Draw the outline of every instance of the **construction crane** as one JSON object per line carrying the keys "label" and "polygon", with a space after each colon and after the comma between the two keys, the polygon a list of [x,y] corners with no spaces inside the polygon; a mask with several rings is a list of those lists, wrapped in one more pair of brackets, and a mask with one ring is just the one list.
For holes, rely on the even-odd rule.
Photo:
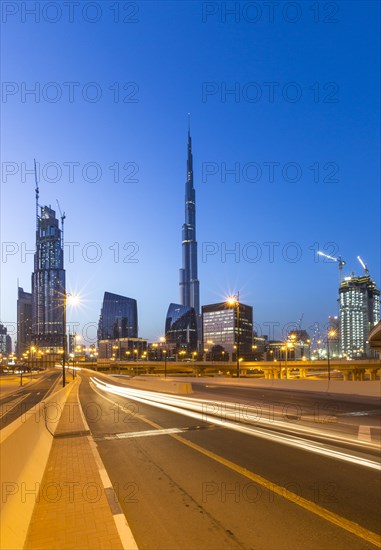
{"label": "construction crane", "polygon": [[63,213],[62,213],[58,199],[56,199],[56,200],[61,218],[62,236],[62,250],[64,250],[64,221],[66,218],[65,212]]}
{"label": "construction crane", "polygon": [[302,313],[301,316],[298,321],[298,326],[299,330],[301,330],[302,322],[304,315],[304,313]]}
{"label": "construction crane", "polygon": [[337,258],[331,256],[324,253],[325,252],[318,251],[317,254],[333,261],[338,262],[339,266],[339,281],[341,285],[342,279],[342,271],[343,265],[347,264],[346,263],[340,256]]}
{"label": "construction crane", "polygon": [[365,274],[368,278],[369,274],[369,271],[366,265],[363,261],[360,256],[357,256],[358,261],[359,261],[363,268],[365,272]]}

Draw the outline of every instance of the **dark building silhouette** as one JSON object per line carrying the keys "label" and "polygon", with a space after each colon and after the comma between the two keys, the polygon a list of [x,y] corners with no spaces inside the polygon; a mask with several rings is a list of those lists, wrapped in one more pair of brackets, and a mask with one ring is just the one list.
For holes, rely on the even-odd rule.
{"label": "dark building silhouette", "polygon": [[135,299],[115,294],[105,291],[102,305],[98,328],[98,341],[105,340],[125,338],[138,338],[138,324],[137,303]]}
{"label": "dark building silhouette", "polygon": [[19,358],[30,347],[32,334],[32,294],[24,291],[22,287],[18,287],[17,312],[17,339],[16,354]]}
{"label": "dark building silhouette", "polygon": [[7,354],[7,329],[1,322],[0,324],[0,353],[3,354]]}
{"label": "dark building silhouette", "polygon": [[195,351],[197,348],[197,319],[195,311],[193,307],[172,303],[169,306],[166,318],[165,332],[166,342],[171,349],[175,351],[182,349],[189,351]]}
{"label": "dark building silhouette", "polygon": [[12,353],[12,340],[11,336],[7,334],[6,337],[6,351],[7,355],[11,355]]}

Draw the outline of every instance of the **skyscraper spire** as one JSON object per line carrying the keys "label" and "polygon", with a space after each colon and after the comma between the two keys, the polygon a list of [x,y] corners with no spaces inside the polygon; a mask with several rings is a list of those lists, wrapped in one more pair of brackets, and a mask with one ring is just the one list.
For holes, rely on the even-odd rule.
{"label": "skyscraper spire", "polygon": [[39,190],[37,174],[36,161],[34,158],[34,163],[35,181],[35,185],[36,185],[35,189],[35,193],[36,207],[35,205],[36,213],[36,231],[38,231],[38,221],[39,217],[38,214],[38,210]]}
{"label": "skyscraper spire", "polygon": [[188,133],[187,156],[187,173],[185,189],[185,222],[182,227],[182,267],[180,270],[180,303],[183,305],[193,307],[198,316],[200,312],[199,295],[199,284],[197,270],[197,252],[196,229],[196,216],[195,193],[193,178],[193,167],[192,144],[190,129],[190,114],[188,114]]}

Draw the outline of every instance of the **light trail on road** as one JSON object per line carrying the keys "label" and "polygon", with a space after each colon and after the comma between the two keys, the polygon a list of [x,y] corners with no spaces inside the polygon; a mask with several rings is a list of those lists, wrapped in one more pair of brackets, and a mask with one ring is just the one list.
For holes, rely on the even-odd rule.
{"label": "light trail on road", "polygon": [[[381,464],[377,461],[336,449],[331,445],[324,445],[299,437],[281,433],[261,427],[255,427],[228,420],[223,420],[210,411],[209,415],[213,417],[212,423],[225,428],[286,445],[306,451],[371,469],[381,471]],[[91,381],[99,390],[130,399],[205,422],[205,413],[203,409],[210,401],[198,399],[193,399],[177,396],[122,387],[104,382],[92,376]],[[351,443],[364,448],[379,448],[368,442],[351,441]],[[277,427],[285,429],[284,423],[277,422]],[[311,429],[304,429],[305,433],[311,434]],[[276,426],[274,422],[269,422],[272,427]]]}

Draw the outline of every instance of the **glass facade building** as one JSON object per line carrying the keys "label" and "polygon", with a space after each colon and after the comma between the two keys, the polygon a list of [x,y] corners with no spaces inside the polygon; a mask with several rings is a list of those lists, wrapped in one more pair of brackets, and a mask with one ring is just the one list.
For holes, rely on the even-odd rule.
{"label": "glass facade building", "polygon": [[7,329],[1,322],[0,324],[0,353],[2,354],[6,354],[8,353],[7,336]]}
{"label": "glass facade building", "polygon": [[98,328],[98,341],[105,340],[125,338],[138,338],[138,324],[137,303],[135,299],[115,294],[105,291],[102,305]]}
{"label": "glass facade building", "polygon": [[197,256],[196,225],[196,205],[195,192],[193,180],[193,169],[192,142],[189,127],[188,130],[188,142],[187,173],[185,191],[185,222],[182,227],[182,267],[180,270],[180,303],[185,306],[193,307],[198,317],[200,314],[199,283],[198,279]]}
{"label": "glass facade building", "polygon": [[166,342],[174,351],[182,349],[189,351],[193,351],[197,350],[197,318],[195,310],[193,307],[172,303],[169,306],[166,318],[165,331]]}
{"label": "glass facade building", "polygon": [[369,276],[361,277],[355,277],[346,277],[339,287],[340,319],[340,346],[342,355],[349,358],[362,358],[371,357],[375,354],[370,349],[368,342],[368,335],[371,329],[377,324],[380,319],[380,293],[375,284]]}
{"label": "glass facade building", "polygon": [[62,233],[54,210],[46,206],[41,208],[40,214],[37,218],[36,239],[36,249],[34,257],[34,271],[32,275],[32,342],[40,348],[47,349],[52,352],[57,352],[58,348],[62,349],[64,327],[63,326],[64,315],[65,285],[65,273],[63,263]]}
{"label": "glass facade building", "polygon": [[252,352],[253,338],[253,311],[252,307],[241,303],[237,306],[230,306],[224,302],[215,304],[202,306],[203,349],[208,349],[212,346],[221,346],[225,352],[229,354],[231,359],[234,359],[236,355],[237,341],[239,336],[239,345],[240,357],[250,356]]}
{"label": "glass facade building", "polygon": [[16,354],[19,358],[30,347],[32,334],[32,294],[24,291],[22,287],[18,287],[17,314],[17,341]]}

